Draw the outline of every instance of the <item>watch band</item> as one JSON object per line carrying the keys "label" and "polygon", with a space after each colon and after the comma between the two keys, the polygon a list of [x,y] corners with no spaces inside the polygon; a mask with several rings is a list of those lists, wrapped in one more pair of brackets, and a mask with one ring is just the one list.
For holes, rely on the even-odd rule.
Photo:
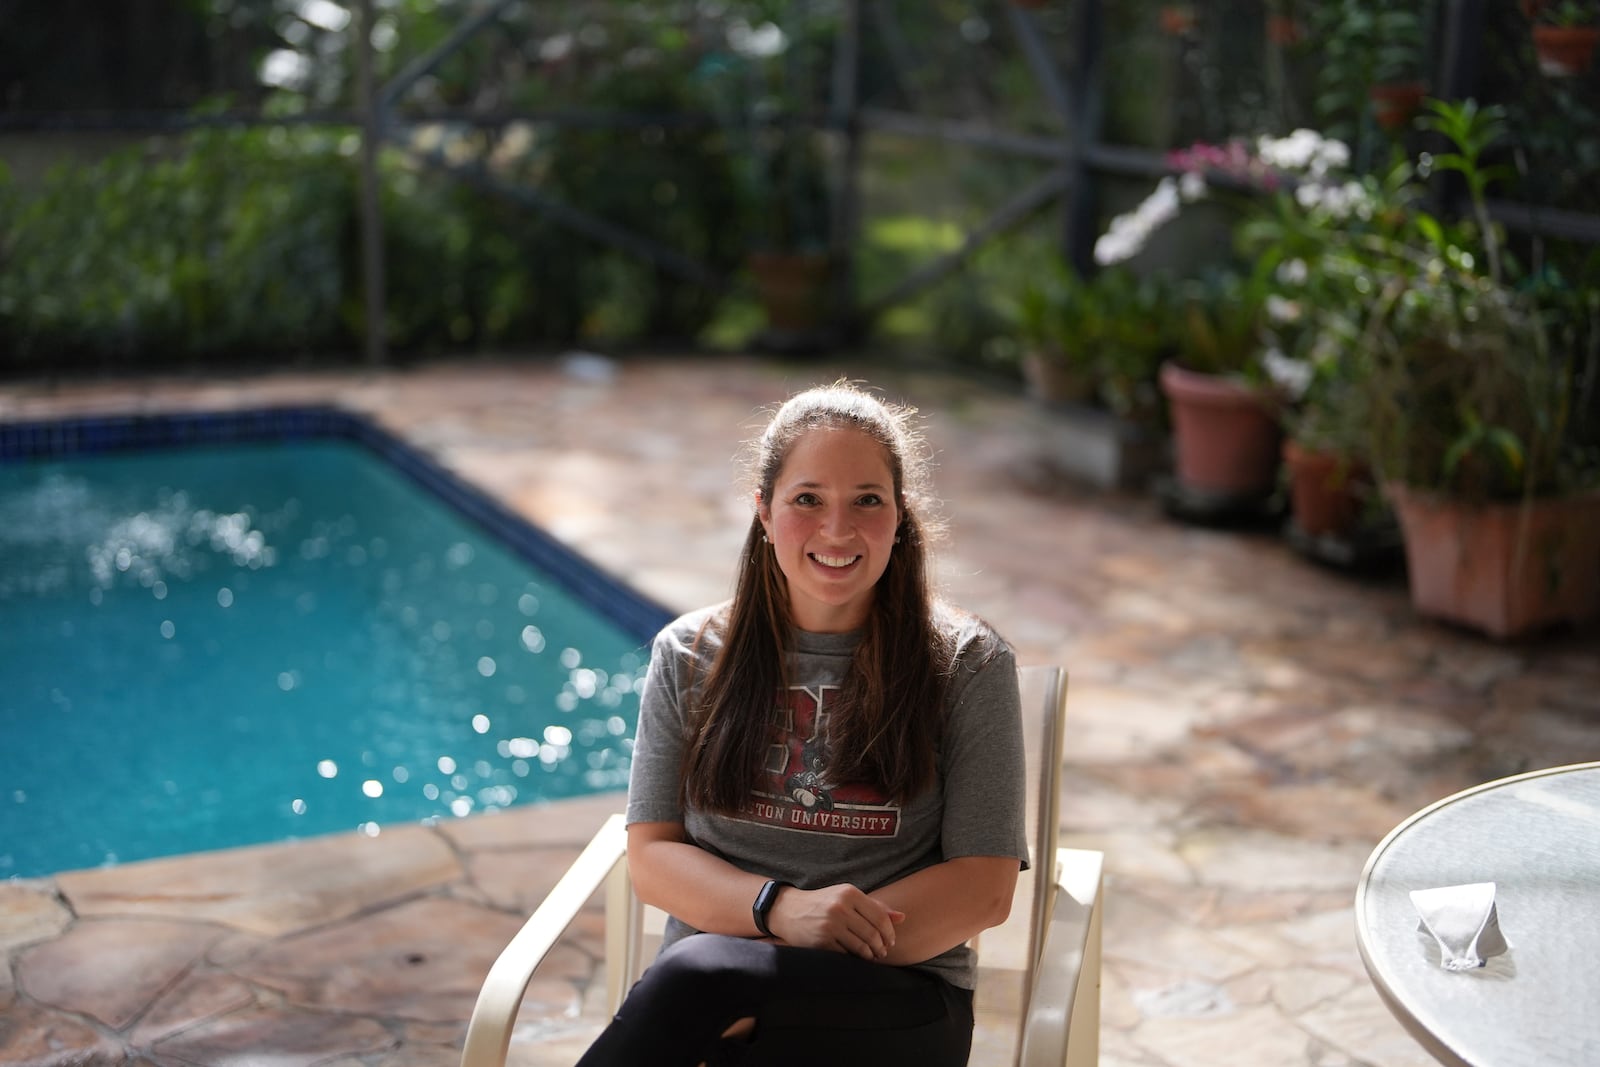
{"label": "watch band", "polygon": [[768,918],[777,898],[779,892],[782,888],[791,887],[791,883],[773,879],[765,882],[757,894],[752,905],[752,917],[757,930],[764,936],[774,936],[768,925]]}

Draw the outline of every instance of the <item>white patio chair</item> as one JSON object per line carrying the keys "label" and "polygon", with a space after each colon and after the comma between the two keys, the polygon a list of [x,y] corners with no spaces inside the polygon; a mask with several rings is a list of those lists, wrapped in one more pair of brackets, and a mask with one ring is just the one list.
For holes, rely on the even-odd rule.
{"label": "white patio chair", "polygon": [[[1058,847],[1058,807],[1067,675],[1057,667],[1029,667],[1020,672],[1026,736],[1026,773],[1031,795],[1027,815],[1032,868],[1020,875],[1009,920],[978,938],[979,975],[975,1006],[981,1029],[985,1017],[1016,1017],[1017,1031],[1010,1062],[1018,1067],[1092,1067],[1098,1059],[1102,853]],[[613,1013],[658,946],[664,915],[643,905],[633,893],[625,860],[626,838],[624,816],[612,815],[494,963],[481,990],[469,1024],[461,1067],[503,1067],[521,1000],[536,968],[593,894],[605,886],[606,1009]],[[973,1064],[982,1064],[975,1049]]]}

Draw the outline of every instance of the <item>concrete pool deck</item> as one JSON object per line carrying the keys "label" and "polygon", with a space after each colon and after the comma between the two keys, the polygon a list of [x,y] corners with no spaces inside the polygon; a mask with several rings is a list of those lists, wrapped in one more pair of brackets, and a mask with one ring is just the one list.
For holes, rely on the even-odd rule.
{"label": "concrete pool deck", "polygon": [[[670,609],[684,609],[726,596],[748,509],[733,485],[739,448],[766,406],[796,388],[848,372],[924,408],[950,527],[939,574],[951,597],[991,619],[1028,663],[1062,662],[1071,670],[1062,839],[1108,852],[1101,1062],[1109,1067],[1421,1067],[1432,1062],[1389,1015],[1368,982],[1353,943],[1353,890],[1364,860],[1382,836],[1412,810],[1457,789],[1526,769],[1600,757],[1600,630],[1590,626],[1504,646],[1414,617],[1398,575],[1358,580],[1308,564],[1271,533],[1185,527],[1164,517],[1150,496],[1090,491],[1052,476],[1039,459],[1048,413],[1015,396],[951,378],[840,360],[780,363],[737,357],[455,363],[408,370],[0,384],[0,419],[328,401],[365,413]],[[0,1064],[389,1064],[419,1067],[455,1064],[471,1003],[488,964],[619,798],[614,795],[453,821],[135,864],[0,885]],[[599,911],[593,909],[542,970],[524,1005],[512,1062],[570,1065],[598,1025]]]}

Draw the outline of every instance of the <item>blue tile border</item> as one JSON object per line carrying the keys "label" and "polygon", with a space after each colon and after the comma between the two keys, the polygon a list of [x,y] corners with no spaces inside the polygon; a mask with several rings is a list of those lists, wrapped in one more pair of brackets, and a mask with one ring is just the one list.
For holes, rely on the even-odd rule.
{"label": "blue tile border", "polygon": [[673,614],[604,571],[519,515],[363,416],[332,405],[279,407],[232,411],[106,415],[23,422],[0,422],[0,464],[122,451],[188,447],[207,444],[330,439],[356,442],[397,468],[431,494],[439,498],[631,636],[647,643]]}

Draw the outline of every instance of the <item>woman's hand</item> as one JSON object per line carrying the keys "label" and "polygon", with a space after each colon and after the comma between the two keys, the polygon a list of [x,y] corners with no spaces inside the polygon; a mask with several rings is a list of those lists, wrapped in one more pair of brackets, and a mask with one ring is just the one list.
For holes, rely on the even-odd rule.
{"label": "woman's hand", "polygon": [[781,889],[768,917],[768,926],[783,943],[794,946],[818,948],[857,955],[871,961],[884,960],[895,945],[895,925],[905,918],[904,913],[875,900],[851,884],[840,884],[809,891],[790,887]]}

